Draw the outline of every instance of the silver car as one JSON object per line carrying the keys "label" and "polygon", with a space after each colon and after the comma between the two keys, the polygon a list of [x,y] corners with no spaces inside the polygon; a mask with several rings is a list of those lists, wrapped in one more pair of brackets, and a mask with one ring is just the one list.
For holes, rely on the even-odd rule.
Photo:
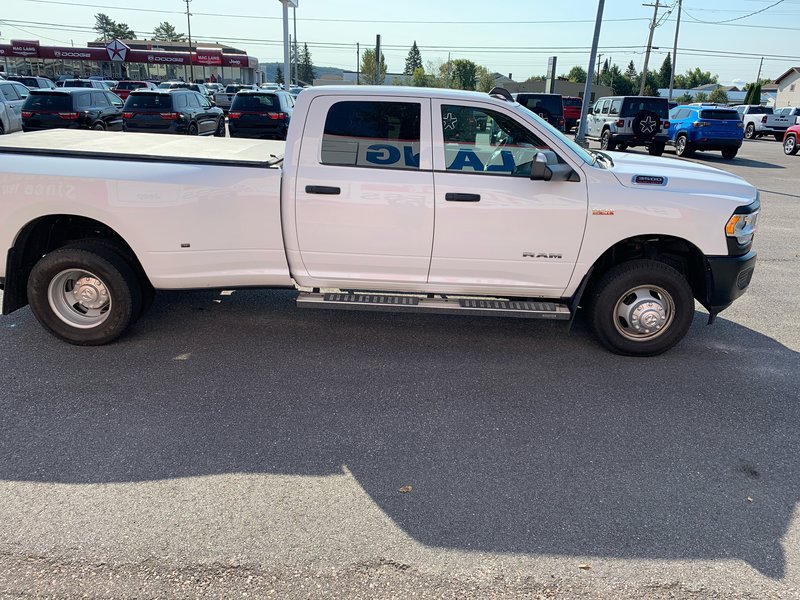
{"label": "silver car", "polygon": [[22,84],[12,81],[0,80],[0,134],[9,133],[22,130],[22,107],[29,94],[28,88]]}
{"label": "silver car", "polygon": [[599,98],[589,111],[587,118],[587,138],[600,141],[601,149],[611,151],[618,149],[623,150],[633,146],[646,146],[650,155],[659,156],[663,153],[668,137],[669,124],[668,119],[668,103],[666,98],[645,96],[617,96]]}

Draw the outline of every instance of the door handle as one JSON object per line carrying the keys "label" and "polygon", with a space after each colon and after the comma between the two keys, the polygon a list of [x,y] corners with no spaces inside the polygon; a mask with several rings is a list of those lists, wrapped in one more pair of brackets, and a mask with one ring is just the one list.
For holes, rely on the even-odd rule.
{"label": "door handle", "polygon": [[445,201],[471,202],[476,202],[480,201],[480,195],[471,193],[445,193]]}
{"label": "door handle", "polygon": [[311,185],[307,185],[305,188],[306,193],[313,194],[334,195],[338,195],[341,193],[341,189],[339,187],[323,186]]}

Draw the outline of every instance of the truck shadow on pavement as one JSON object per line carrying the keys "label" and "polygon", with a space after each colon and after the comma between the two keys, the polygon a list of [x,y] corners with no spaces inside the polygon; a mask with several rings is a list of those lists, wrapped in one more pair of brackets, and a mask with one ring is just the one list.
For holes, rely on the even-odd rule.
{"label": "truck shadow on pavement", "polygon": [[75,484],[144,481],[233,472],[326,475],[349,470],[382,511],[412,537],[428,546],[487,552],[659,559],[742,559],[773,579],[785,575],[784,537],[800,494],[800,472],[795,468],[800,441],[800,355],[767,337],[722,318],[708,329],[699,313],[687,339],[671,353],[652,359],[626,359],[603,351],[580,322],[569,337],[554,322],[297,310],[291,294],[280,291],[240,291],[229,297],[214,292],[160,293],[151,312],[118,343],[97,349],[65,346],[41,330],[27,309],[0,320],[0,340],[7,349],[0,371],[0,480]]}

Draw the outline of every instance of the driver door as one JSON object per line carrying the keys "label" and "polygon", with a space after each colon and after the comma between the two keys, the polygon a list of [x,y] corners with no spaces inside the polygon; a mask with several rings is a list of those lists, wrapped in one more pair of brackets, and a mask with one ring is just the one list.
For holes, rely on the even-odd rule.
{"label": "driver door", "polygon": [[[566,288],[576,263],[586,221],[587,193],[585,181],[534,181],[529,178],[532,162],[538,151],[551,149],[551,145],[512,110],[479,103],[433,100],[435,224],[433,250],[428,281],[453,291],[480,294],[556,297]],[[476,125],[485,119],[487,124],[485,133]]]}

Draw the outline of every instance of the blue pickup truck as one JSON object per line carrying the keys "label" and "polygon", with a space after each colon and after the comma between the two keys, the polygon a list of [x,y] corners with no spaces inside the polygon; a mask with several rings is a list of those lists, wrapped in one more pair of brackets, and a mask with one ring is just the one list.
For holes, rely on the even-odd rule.
{"label": "blue pickup truck", "polygon": [[699,151],[721,151],[723,158],[730,160],[736,156],[741,145],[744,135],[743,123],[736,110],[713,105],[685,105],[675,107],[670,111],[669,118],[668,145],[674,145],[677,156],[688,157]]}

